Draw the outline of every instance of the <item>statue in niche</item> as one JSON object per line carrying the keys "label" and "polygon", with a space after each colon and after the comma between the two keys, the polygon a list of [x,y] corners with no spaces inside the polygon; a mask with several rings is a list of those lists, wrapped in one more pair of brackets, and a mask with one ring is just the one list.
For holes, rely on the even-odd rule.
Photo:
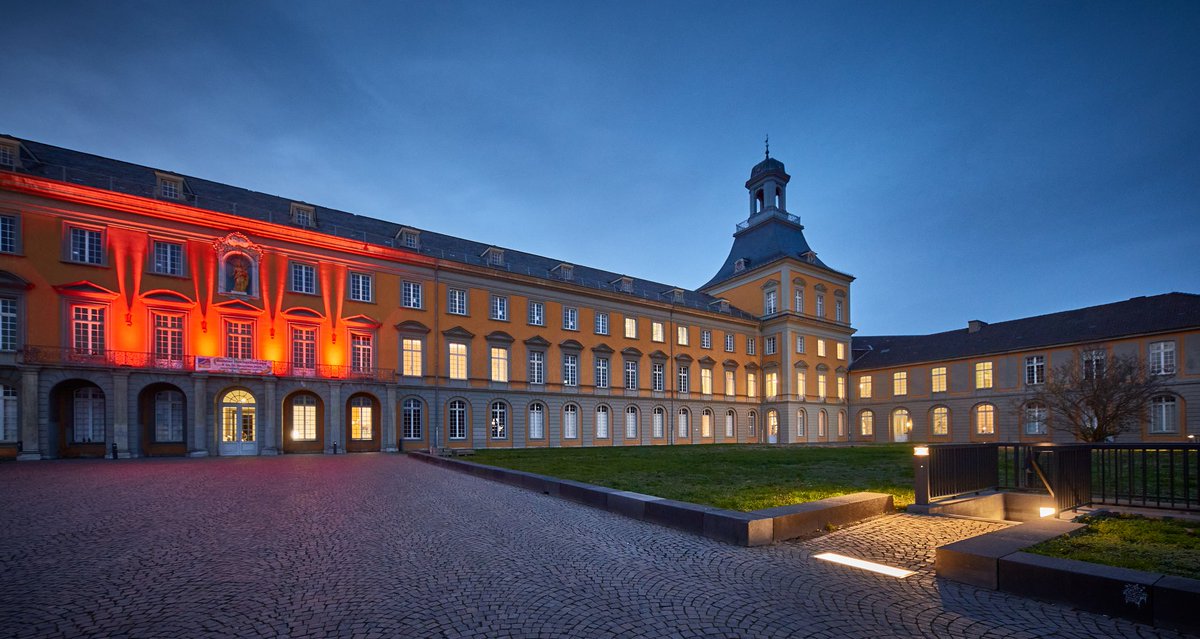
{"label": "statue in niche", "polygon": [[230,280],[227,284],[227,290],[234,293],[245,294],[249,292],[250,278],[250,266],[248,258],[239,254],[232,254],[227,259],[229,276]]}
{"label": "statue in niche", "polygon": [[220,293],[253,297],[258,295],[259,261],[262,254],[261,248],[253,244],[241,233],[231,233],[230,235],[213,243],[219,258],[219,270],[218,279]]}

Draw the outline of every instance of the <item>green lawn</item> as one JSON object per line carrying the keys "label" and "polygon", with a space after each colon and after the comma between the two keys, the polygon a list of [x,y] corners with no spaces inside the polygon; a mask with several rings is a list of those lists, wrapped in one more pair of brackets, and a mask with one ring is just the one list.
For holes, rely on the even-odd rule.
{"label": "green lawn", "polygon": [[703,445],[697,446],[490,450],[477,451],[472,461],[668,498],[742,511],[792,504],[860,491],[886,492],[894,495],[898,509],[914,501],[911,445],[873,445],[839,448],[826,448],[734,445]]}
{"label": "green lawn", "polygon": [[1028,552],[1134,569],[1200,579],[1200,524],[1194,521],[1150,519],[1136,516],[1098,516],[1081,519],[1088,526],[1077,534],[1047,541],[1030,548]]}

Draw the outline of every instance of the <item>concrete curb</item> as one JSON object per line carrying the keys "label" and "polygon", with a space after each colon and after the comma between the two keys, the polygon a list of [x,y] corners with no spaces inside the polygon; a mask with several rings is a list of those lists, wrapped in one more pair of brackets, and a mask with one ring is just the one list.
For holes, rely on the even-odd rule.
{"label": "concrete curb", "polygon": [[491,480],[566,499],[632,518],[659,524],[735,545],[752,547],[800,537],[811,537],[828,531],[831,527],[844,525],[886,514],[893,511],[892,495],[863,492],[804,503],[750,512],[735,511],[668,499],[521,471],[511,470],[452,458],[438,457],[422,452],[411,451],[406,453],[418,460]]}

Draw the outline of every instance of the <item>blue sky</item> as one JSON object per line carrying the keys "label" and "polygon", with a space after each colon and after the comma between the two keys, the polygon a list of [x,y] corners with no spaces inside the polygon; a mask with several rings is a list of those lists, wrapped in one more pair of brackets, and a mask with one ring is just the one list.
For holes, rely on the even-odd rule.
{"label": "blue sky", "polygon": [[764,133],[791,175],[788,210],[802,218],[809,242],[825,262],[858,278],[852,289],[853,322],[862,335],[928,332],[960,328],[971,318],[996,321],[1171,291],[1200,292],[1200,3],[914,2],[348,3],[269,2],[155,3],[85,2],[8,8],[7,51],[0,63],[0,132],[122,159],[692,288],[707,281],[727,256],[734,224],[748,215],[744,182],[761,155]]}

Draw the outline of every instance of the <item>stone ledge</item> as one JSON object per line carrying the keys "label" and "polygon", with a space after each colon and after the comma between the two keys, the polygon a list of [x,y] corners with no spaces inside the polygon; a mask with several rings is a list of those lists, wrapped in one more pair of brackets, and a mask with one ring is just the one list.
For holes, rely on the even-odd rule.
{"label": "stone ledge", "polygon": [[999,588],[999,559],[1035,544],[1082,528],[1081,524],[1048,519],[1018,525],[963,540],[939,547],[935,551],[935,571],[938,576],[984,588],[995,590]]}
{"label": "stone ledge", "polygon": [[595,485],[428,454],[410,450],[407,454],[421,461],[449,468],[483,478],[570,500],[633,518],[663,525],[739,546],[761,546],[788,539],[812,536],[826,532],[828,527],[849,524],[893,511],[893,499],[890,495],[864,492],[747,513],[613,489]]}

